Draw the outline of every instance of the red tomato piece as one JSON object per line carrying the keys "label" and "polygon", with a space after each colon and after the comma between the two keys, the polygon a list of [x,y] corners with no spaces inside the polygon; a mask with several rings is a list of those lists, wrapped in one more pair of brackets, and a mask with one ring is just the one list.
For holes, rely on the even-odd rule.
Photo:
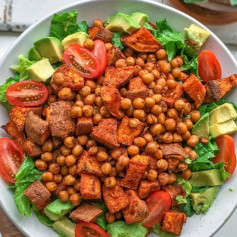
{"label": "red tomato piece", "polygon": [[78,223],[75,230],[75,237],[86,237],[90,236],[97,237],[109,237],[109,235],[101,228],[97,225],[93,223],[89,223],[81,221],[81,222]]}
{"label": "red tomato piece", "polygon": [[83,78],[97,78],[100,72],[100,66],[94,54],[90,51],[77,44],[72,44],[64,51],[63,56],[64,62],[69,66],[71,66],[75,68]]}
{"label": "red tomato piece", "polygon": [[198,68],[199,74],[202,80],[207,83],[208,81],[220,79],[222,74],[222,72],[220,64],[218,60],[213,52],[209,50],[204,50],[199,54],[198,59]]}
{"label": "red tomato piece", "polygon": [[235,145],[234,139],[229,135],[222,135],[216,138],[216,143],[219,149],[219,153],[215,156],[217,157],[212,158],[212,162],[215,163],[224,162],[224,167],[227,172],[231,174],[233,174],[235,170],[236,166],[236,162]]}
{"label": "red tomato piece", "polygon": [[104,72],[107,65],[107,51],[105,45],[105,43],[103,41],[99,40],[95,40],[94,43],[94,47],[92,52],[95,56],[96,57],[98,62],[100,66],[100,69],[97,77],[99,78]]}
{"label": "red tomato piece", "polygon": [[6,137],[2,137],[4,138],[0,138],[0,174],[4,180],[10,183],[15,183],[15,182],[14,178],[17,173],[19,168],[24,160],[24,152],[21,146],[16,142]]}
{"label": "red tomato piece", "polygon": [[154,193],[149,197],[145,201],[147,205],[149,213],[148,217],[143,221],[142,225],[148,228],[148,227],[152,227],[163,219],[165,212],[166,212],[170,209],[171,205],[171,197],[169,193],[162,191],[158,191]]}
{"label": "red tomato piece", "polygon": [[6,92],[6,97],[9,103],[16,106],[25,107],[32,107],[41,105],[45,102],[48,97],[48,90],[46,86],[42,83],[35,81],[31,81],[29,80],[25,81],[18,82],[8,87],[8,88]]}

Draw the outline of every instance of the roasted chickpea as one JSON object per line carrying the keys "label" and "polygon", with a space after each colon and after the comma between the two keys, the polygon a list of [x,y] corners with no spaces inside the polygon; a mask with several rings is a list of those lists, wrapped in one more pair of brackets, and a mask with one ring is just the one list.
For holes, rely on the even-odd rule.
{"label": "roasted chickpea", "polygon": [[162,96],[163,95],[158,94],[154,94],[153,96],[152,94],[152,98],[156,101],[154,102],[157,103],[157,104],[161,102]]}
{"label": "roasted chickpea", "polygon": [[172,118],[170,118],[166,120],[165,121],[164,125],[167,131],[174,131],[176,128],[176,121]]}
{"label": "roasted chickpea", "polygon": [[130,118],[132,119],[129,119],[129,125],[131,128],[135,128],[141,124],[141,123],[138,119],[134,118]]}
{"label": "roasted chickpea", "polygon": [[128,165],[130,160],[127,156],[123,155],[121,156],[120,156],[117,163],[121,166],[124,167]]}
{"label": "roasted chickpea", "polygon": [[[169,80],[171,79],[167,80],[166,85],[171,89],[172,89],[176,88],[177,84],[178,83],[174,80]],[[174,69],[173,68],[173,70],[174,70]]]}
{"label": "roasted chickpea", "polygon": [[176,130],[178,134],[185,134],[188,130],[187,125],[183,122],[179,122],[177,125]]}
{"label": "roasted chickpea", "polygon": [[83,113],[85,117],[91,117],[93,113],[93,107],[90,105],[84,105],[82,109]]}
{"label": "roasted chickpea", "polygon": [[144,122],[146,119],[146,112],[145,114],[144,110],[140,109],[136,109],[135,111],[134,109],[133,116],[138,119],[139,119],[139,120]]}
{"label": "roasted chickpea", "polygon": [[193,123],[191,119],[189,118],[185,118],[184,122],[186,125],[188,130],[191,130],[193,127]]}
{"label": "roasted chickpea", "polygon": [[187,131],[183,134],[182,135],[183,138],[186,142],[188,140],[191,135],[192,134],[188,131]]}
{"label": "roasted chickpea", "polygon": [[159,105],[154,104],[156,105],[152,106],[151,111],[151,113],[155,115],[159,115],[162,111],[162,107]]}
{"label": "roasted chickpea", "polygon": [[51,173],[55,174],[59,174],[61,168],[59,164],[57,163],[53,163],[49,165],[48,169]]}
{"label": "roasted chickpea", "polygon": [[60,171],[63,176],[67,175],[69,170],[67,166],[65,164],[63,167],[62,165],[61,171]]}
{"label": "roasted chickpea", "polygon": [[176,67],[177,68],[173,68],[172,73],[172,75],[175,77],[173,78],[178,78],[180,76],[181,72],[180,68]]}
{"label": "roasted chickpea", "polygon": [[95,94],[90,94],[86,96],[84,100],[84,103],[87,105],[93,105],[95,101]]}
{"label": "roasted chickpea", "polygon": [[95,96],[95,101],[96,107],[97,105],[100,109],[103,105],[103,101],[101,96],[97,96],[96,98]]}
{"label": "roasted chickpea", "polygon": [[93,146],[89,148],[88,153],[91,155],[96,155],[97,154],[99,150],[97,146]]}
{"label": "roasted chickpea", "polygon": [[115,214],[116,220],[118,220],[122,219],[122,212],[120,212],[122,211],[118,212]]}
{"label": "roasted chickpea", "polygon": [[88,149],[93,146],[96,146],[97,144],[95,140],[91,139],[87,141],[89,142],[86,143],[86,148]]}
{"label": "roasted chickpea", "polygon": [[194,111],[190,112],[190,117],[193,122],[197,122],[200,118],[200,112],[198,111]]}
{"label": "roasted chickpea", "polygon": [[161,72],[168,73],[171,71],[171,67],[170,63],[166,62],[160,64],[160,68]]}
{"label": "roasted chickpea", "polygon": [[111,188],[115,186],[116,185],[116,181],[115,177],[107,177],[106,179],[105,177],[104,183],[107,188]]}
{"label": "roasted chickpea", "polygon": [[158,175],[158,179],[161,185],[166,185],[169,181],[169,174],[163,172]]}
{"label": "roasted chickpea", "polygon": [[95,124],[99,124],[99,123],[102,119],[102,115],[100,113],[96,113],[95,115],[94,113],[93,120],[94,125]]}
{"label": "roasted chickpea", "polygon": [[62,181],[62,175],[60,174],[55,174],[53,178],[53,181],[56,183],[61,183]]}
{"label": "roasted chickpea", "polygon": [[160,113],[157,118],[159,120],[157,122],[160,124],[164,124],[165,120],[165,114],[164,113]]}
{"label": "roasted chickpea", "polygon": [[150,124],[157,124],[157,117],[153,114],[148,114],[147,118],[146,119],[147,123]]}
{"label": "roasted chickpea", "polygon": [[122,166],[117,162],[115,166],[117,171],[118,171],[118,175],[120,176],[121,175],[121,171],[126,167]]}
{"label": "roasted chickpea", "polygon": [[130,108],[132,104],[131,100],[127,98],[123,98],[121,101],[121,108],[127,110],[125,109],[129,109]]}
{"label": "roasted chickpea", "polygon": [[179,77],[178,78],[179,81],[184,82],[185,82],[188,77],[188,75],[183,72],[181,72]]}
{"label": "roasted chickpea", "polygon": [[184,115],[188,115],[190,113],[191,109],[191,104],[190,103],[186,103],[185,108],[183,110]]}
{"label": "roasted chickpea", "polygon": [[182,142],[183,140],[182,136],[181,135],[177,133],[173,133],[173,142],[178,143]]}
{"label": "roasted chickpea", "polygon": [[153,136],[159,135],[163,130],[163,125],[159,124],[155,124],[150,127],[150,131]]}
{"label": "roasted chickpea", "polygon": [[143,72],[141,71],[140,70],[139,75],[140,75],[142,79],[145,84],[149,84],[153,82],[154,80],[154,75],[151,73],[146,72],[140,73],[140,72]]}
{"label": "roasted chickpea", "polygon": [[47,165],[45,161],[39,159],[35,161],[35,166],[37,169],[42,171],[47,169]]}
{"label": "roasted chickpea", "polygon": [[53,181],[54,176],[53,175],[51,172],[47,171],[43,173],[42,176],[43,181],[46,182]]}
{"label": "roasted chickpea", "polygon": [[139,154],[139,147],[135,145],[129,145],[131,146],[127,147],[127,151],[129,155],[134,156],[138,154]]}
{"label": "roasted chickpea", "polygon": [[128,58],[127,56],[126,62],[128,66],[134,66],[135,64],[135,59],[133,57],[129,56]]}
{"label": "roasted chickpea", "polygon": [[86,39],[83,44],[83,47],[89,50],[92,50],[94,46],[94,41],[90,39]]}
{"label": "roasted chickpea", "polygon": [[89,86],[91,89],[91,91],[95,91],[96,85],[94,81],[89,79],[88,78],[85,82],[85,86]]}
{"label": "roasted chickpea", "polygon": [[126,115],[130,117],[133,116],[134,111],[134,107],[132,105],[130,108],[126,110]]}
{"label": "roasted chickpea", "polygon": [[110,174],[111,172],[112,167],[110,163],[108,162],[106,162],[101,165],[101,170],[103,174]]}
{"label": "roasted chickpea", "polygon": [[133,142],[134,142],[134,145],[138,146],[140,149],[140,147],[144,147],[146,145],[146,141],[145,138],[141,137],[136,137]]}
{"label": "roasted chickpea", "polygon": [[157,167],[161,173],[161,171],[164,171],[168,169],[168,162],[164,159],[159,159],[157,162]]}
{"label": "roasted chickpea", "polygon": [[162,141],[165,143],[172,143],[173,141],[173,137],[172,133],[168,132],[165,132],[162,137]]}
{"label": "roasted chickpea", "polygon": [[181,176],[182,178],[186,179],[190,179],[192,177],[192,173],[190,169],[186,169],[188,170],[182,171]]}
{"label": "roasted chickpea", "polygon": [[76,189],[74,187],[70,186],[69,187],[68,185],[67,190],[70,196],[71,195],[73,194],[76,193]]}
{"label": "roasted chickpea", "polygon": [[102,26],[103,28],[103,22],[99,19],[95,19],[93,23],[93,26]]}
{"label": "roasted chickpea", "polygon": [[73,148],[75,146],[76,142],[76,141],[75,137],[71,136],[70,137],[66,137],[64,140],[64,145],[69,148]]}
{"label": "roasted chickpea", "polygon": [[114,222],[116,218],[115,216],[116,215],[109,212],[106,212],[105,214],[105,218],[108,224],[110,224]]}
{"label": "roasted chickpea", "polygon": [[[127,97],[128,90],[126,88],[122,87],[120,90],[120,92],[121,96],[125,98],[126,97]],[[129,101],[125,101],[128,103],[129,103]]]}
{"label": "roasted chickpea", "polygon": [[169,109],[167,111],[167,115],[169,118],[176,119],[178,118],[178,113],[176,109],[174,108]]}
{"label": "roasted chickpea", "polygon": [[96,157],[98,161],[104,161],[108,159],[108,154],[107,153],[103,151],[100,151],[98,152]]}
{"label": "roasted chickpea", "polygon": [[136,65],[141,66],[139,67],[144,67],[145,64],[143,59],[141,57],[137,57],[135,61]]}
{"label": "roasted chickpea", "polygon": [[115,67],[118,68],[122,68],[127,66],[126,59],[121,59],[123,58],[119,59],[115,62]]}
{"label": "roasted chickpea", "polygon": [[163,49],[158,49],[160,50],[156,51],[156,57],[160,60],[167,58],[166,57],[166,51]]}
{"label": "roasted chickpea", "polygon": [[196,160],[197,158],[197,153],[193,150],[191,150],[188,154],[188,155],[192,161]]}
{"label": "roasted chickpea", "polygon": [[47,189],[51,192],[55,191],[57,188],[57,184],[54,182],[47,182],[45,185]]}
{"label": "roasted chickpea", "polygon": [[68,166],[73,166],[76,162],[76,157],[73,155],[69,155],[67,156],[66,156],[65,160],[65,164]]}
{"label": "roasted chickpea", "polygon": [[184,162],[180,162],[182,163],[178,164],[178,167],[177,167],[179,171],[183,171],[188,169],[188,164]]}
{"label": "roasted chickpea", "polygon": [[150,169],[147,174],[147,179],[150,181],[155,181],[157,179],[157,175],[158,175],[156,170]]}
{"label": "roasted chickpea", "polygon": [[154,141],[153,140],[153,138],[151,134],[147,133],[145,134],[143,135],[145,136],[143,136],[147,143],[150,142]]}
{"label": "roasted chickpea", "polygon": [[60,148],[60,151],[63,156],[66,156],[71,154],[71,149],[67,147],[64,145],[63,144]]}
{"label": "roasted chickpea", "polygon": [[78,142],[81,146],[85,145],[88,141],[89,140],[88,136],[84,135],[80,135],[82,136],[78,136],[77,140]]}
{"label": "roasted chickpea", "polygon": [[168,184],[171,184],[176,182],[177,178],[176,174],[172,173],[170,174],[169,175],[169,179]]}
{"label": "roasted chickpea", "polygon": [[188,147],[184,147],[184,150],[186,154],[187,156],[191,150],[192,152],[192,148],[187,146]]}
{"label": "roasted chickpea", "polygon": [[51,139],[48,140],[43,144],[42,149],[44,152],[51,152],[53,149],[53,143]]}
{"label": "roasted chickpea", "polygon": [[146,147],[146,153],[152,153],[152,154],[157,152],[158,150],[158,144],[157,143],[153,141],[154,142],[149,142]]}
{"label": "roasted chickpea", "polygon": [[73,185],[76,181],[75,177],[70,174],[69,174],[65,176],[64,179],[64,184],[68,186]]}
{"label": "roasted chickpea", "polygon": [[100,114],[105,117],[110,117],[111,114],[110,113],[108,109],[104,106],[103,105],[100,109]]}
{"label": "roasted chickpea", "polygon": [[154,155],[155,158],[158,159],[162,159],[163,158],[163,154],[161,150],[158,150]]}
{"label": "roasted chickpea", "polygon": [[51,161],[53,158],[52,153],[48,152],[44,152],[46,153],[41,154],[41,160],[47,162]]}
{"label": "roasted chickpea", "polygon": [[62,166],[65,164],[65,156],[61,155],[60,154],[57,158],[57,163]]}
{"label": "roasted chickpea", "polygon": [[209,139],[205,138],[200,138],[199,141],[200,143],[207,144],[209,141]]}
{"label": "roasted chickpea", "polygon": [[199,139],[198,138],[196,135],[192,135],[188,138],[187,143],[188,145],[192,147],[193,147],[197,144]]}
{"label": "roasted chickpea", "polygon": [[81,197],[79,193],[75,193],[71,195],[70,196],[69,200],[70,200],[73,206],[78,206],[79,205],[81,201]]}
{"label": "roasted chickpea", "polygon": [[75,156],[77,156],[81,155],[83,151],[83,147],[81,145],[77,144],[76,144],[72,150],[72,154]]}
{"label": "roasted chickpea", "polygon": [[128,48],[125,48],[123,52],[126,57],[132,56],[134,52],[131,48],[127,47]]}
{"label": "roasted chickpea", "polygon": [[185,108],[186,104],[182,99],[177,99],[179,100],[176,100],[174,105],[176,110],[181,111]]}
{"label": "roasted chickpea", "polygon": [[[74,105],[82,108],[84,106],[84,102],[80,99],[81,100],[77,100]],[[81,97],[81,95],[79,94],[77,94],[77,97]]]}
{"label": "roasted chickpea", "polygon": [[145,105],[148,107],[153,107],[154,106],[156,102],[154,98],[150,97],[146,97],[145,100]]}
{"label": "roasted chickpea", "polygon": [[73,186],[78,192],[80,189],[80,180],[76,180],[76,181]]}
{"label": "roasted chickpea", "polygon": [[60,191],[59,194],[59,199],[63,202],[67,202],[69,199],[69,195],[67,191],[63,190],[64,191]]}
{"label": "roasted chickpea", "polygon": [[144,107],[145,103],[144,99],[140,98],[136,98],[133,102],[133,106],[138,109],[142,109]]}
{"label": "roasted chickpea", "polygon": [[163,90],[164,87],[162,85],[156,84],[153,89],[156,94],[161,94]]}
{"label": "roasted chickpea", "polygon": [[79,93],[83,96],[85,97],[89,95],[91,92],[91,88],[88,86],[84,86],[80,91]]}
{"label": "roasted chickpea", "polygon": [[67,87],[63,88],[58,92],[58,97],[63,100],[73,100],[75,96],[75,93],[73,92],[72,91],[70,88],[65,88]]}

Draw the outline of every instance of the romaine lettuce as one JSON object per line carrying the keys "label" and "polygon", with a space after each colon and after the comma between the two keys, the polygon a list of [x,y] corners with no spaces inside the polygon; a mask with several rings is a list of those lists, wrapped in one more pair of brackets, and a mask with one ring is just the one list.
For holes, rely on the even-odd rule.
{"label": "romaine lettuce", "polygon": [[41,223],[49,227],[52,227],[54,222],[55,221],[50,220],[47,216],[41,213],[35,205],[34,206],[33,204],[32,209],[37,217]]}
{"label": "romaine lettuce", "polygon": [[76,27],[76,31],[79,32],[83,32],[88,33],[88,29],[89,27],[86,21],[82,21],[78,23],[77,23]]}
{"label": "romaine lettuce", "polygon": [[96,218],[96,222],[99,226],[105,230],[107,230],[107,223],[105,218],[105,214],[107,211],[108,210],[106,205],[103,203],[97,203],[93,202],[92,204],[96,206],[102,210],[103,210],[103,213],[99,216]]}
{"label": "romaine lettuce", "polygon": [[122,34],[119,32],[113,32],[112,44],[117,47],[121,50],[125,49],[124,48],[123,42],[122,44],[120,37],[121,39]]}
{"label": "romaine lettuce", "polygon": [[152,231],[158,235],[158,236],[163,237],[173,237],[177,236],[173,234],[168,232],[164,232],[160,230],[161,225],[160,222],[156,224],[157,225],[152,226]]}

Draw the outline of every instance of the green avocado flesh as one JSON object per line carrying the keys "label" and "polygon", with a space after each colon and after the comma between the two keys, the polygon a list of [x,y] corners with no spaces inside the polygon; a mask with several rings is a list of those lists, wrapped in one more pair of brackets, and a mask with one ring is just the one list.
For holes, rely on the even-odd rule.
{"label": "green avocado flesh", "polygon": [[60,220],[56,221],[53,225],[53,229],[58,233],[65,237],[75,237],[75,232],[76,224],[69,220],[69,219],[65,217]]}
{"label": "green avocado flesh", "polygon": [[192,130],[192,134],[196,135],[201,138],[208,138],[209,136],[209,114],[207,113],[203,115],[198,122],[194,125]]}

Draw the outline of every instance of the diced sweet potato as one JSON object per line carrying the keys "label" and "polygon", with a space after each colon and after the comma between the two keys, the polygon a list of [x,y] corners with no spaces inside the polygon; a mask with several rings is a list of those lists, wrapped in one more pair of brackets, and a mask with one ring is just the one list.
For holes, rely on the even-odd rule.
{"label": "diced sweet potato", "polygon": [[49,203],[51,194],[48,190],[39,180],[36,180],[23,192],[26,197],[40,210],[41,210]]}
{"label": "diced sweet potato", "polygon": [[91,137],[100,143],[112,149],[118,147],[119,147],[118,139],[117,134],[117,120],[112,118],[108,118],[110,119],[102,119],[98,126],[93,128],[93,132],[91,133]]}
{"label": "diced sweet potato", "polygon": [[124,145],[132,145],[133,141],[135,137],[139,136],[139,135],[142,131],[144,127],[144,123],[143,123],[138,120],[138,126],[136,127],[130,127],[129,122],[130,118],[126,116],[122,119],[122,121],[118,129],[118,139],[119,143],[123,144]]}
{"label": "diced sweet potato", "polygon": [[[64,64],[58,68],[53,74],[50,82],[52,87],[57,94],[62,88],[69,88],[74,91],[79,91],[84,85],[84,79],[77,71],[77,70],[72,67],[68,66],[65,64]],[[58,84],[57,81],[60,81],[58,80],[62,81],[62,83]]]}
{"label": "diced sweet potato", "polygon": [[140,29],[131,35],[126,36],[121,38],[122,43],[136,51],[141,52],[154,52],[158,50],[158,49],[162,47],[161,45],[149,31],[149,30],[143,27],[140,28]]}
{"label": "diced sweet potato", "polygon": [[127,94],[127,98],[128,98],[133,101],[135,99],[139,97],[144,99],[149,96],[149,92],[148,88],[144,83],[141,77],[137,76],[139,77],[132,78],[129,83],[129,90]]}
{"label": "diced sweet potato", "polygon": [[26,153],[28,155],[31,157],[35,157],[40,156],[43,152],[41,148],[41,147],[38,146],[29,140],[25,141],[23,145],[23,149]]}
{"label": "diced sweet potato", "polygon": [[59,137],[63,139],[74,134],[75,130],[75,123],[74,119],[71,118],[70,113],[72,106],[70,102],[68,101],[56,101],[58,102],[51,103],[48,109],[47,110],[46,118],[49,124],[51,133],[52,136]]}
{"label": "diced sweet potato", "polygon": [[82,199],[93,200],[100,200],[101,198],[101,185],[100,181],[96,176],[89,174],[81,174],[80,187],[80,191]]}
{"label": "diced sweet potato", "polygon": [[91,174],[98,176],[101,176],[102,174],[102,172],[100,168],[100,164],[94,156],[90,155],[89,155],[87,151],[83,151],[82,155],[79,158],[77,166],[77,173],[80,174],[84,173]]}
{"label": "diced sweet potato", "polygon": [[107,29],[101,26],[93,26],[95,27],[90,27],[89,30],[88,35],[89,33],[89,38],[93,40],[94,40],[98,39],[103,41],[103,42],[107,43],[111,42],[111,41],[113,37],[113,33]]}
{"label": "diced sweet potato", "polygon": [[168,192],[170,194],[172,202],[172,206],[174,207],[178,206],[178,204],[176,200],[176,197],[179,195],[186,196],[186,192],[185,191],[181,186],[174,184],[170,184],[168,185],[162,186],[162,191]]}
{"label": "diced sweet potato", "polygon": [[146,204],[145,201],[144,201],[139,198],[134,190],[127,190],[126,193],[128,197],[129,204],[128,205],[124,210],[123,208],[123,213],[126,224],[139,223],[143,221],[148,215],[148,209]]}
{"label": "diced sweet potato", "polygon": [[61,138],[56,137],[52,137],[52,140],[54,149],[60,146],[63,142]]}
{"label": "diced sweet potato", "polygon": [[215,101],[219,101],[225,94],[237,85],[237,74],[234,74],[228,77],[223,79],[213,80],[208,82],[208,86],[212,95],[212,96]]}
{"label": "diced sweet potato", "polygon": [[104,212],[101,209],[96,206],[90,204],[84,203],[78,207],[71,213],[69,217],[76,222],[82,221],[87,222],[95,222],[97,217],[101,215]]}
{"label": "diced sweet potato", "polygon": [[182,231],[183,225],[186,221],[186,215],[185,213],[173,210],[169,210],[171,211],[166,212],[161,226],[161,231],[169,232],[174,234],[176,235],[180,235]]}
{"label": "diced sweet potato", "polygon": [[109,51],[108,50],[107,57],[108,61],[107,65],[110,66],[114,66],[116,61],[119,59],[125,59],[125,57],[119,48],[113,45]]}
{"label": "diced sweet potato", "polygon": [[101,96],[105,106],[109,110],[112,115],[118,118],[121,118],[120,107],[121,101],[121,97],[119,92],[117,88],[113,85],[108,85],[110,86],[102,86],[101,89]]}
{"label": "diced sweet potato", "polygon": [[27,139],[39,145],[41,145],[46,141],[50,134],[49,125],[50,124],[46,121],[42,119],[37,115],[35,115],[33,111],[30,111],[27,115],[25,125],[25,130],[27,135]]}
{"label": "diced sweet potato", "polygon": [[179,99],[183,93],[183,86],[179,83],[177,83],[177,86],[173,89],[170,88],[168,89],[164,92],[162,100],[166,102],[169,107],[173,107],[175,102],[175,101]]}
{"label": "diced sweet potato", "polygon": [[205,98],[206,94],[206,90],[204,86],[198,78],[193,74],[191,74],[189,78],[183,83],[183,88],[186,93],[193,99],[197,108],[201,106]]}
{"label": "diced sweet potato", "polygon": [[3,129],[15,140],[21,145],[23,145],[25,141],[25,135],[21,132],[19,132],[17,128],[15,123],[10,119],[8,123],[7,124],[2,126]]}
{"label": "diced sweet potato", "polygon": [[76,128],[76,135],[79,136],[79,135],[91,133],[93,129],[93,122],[91,117],[87,118],[89,117],[81,117],[83,118],[78,118]]}
{"label": "diced sweet potato", "polygon": [[125,178],[121,181],[121,185],[127,188],[133,189],[137,189],[139,183],[141,179],[144,174],[146,169],[149,164],[149,158],[148,156],[140,155],[135,155],[129,162],[129,166],[126,172],[126,174]]}
{"label": "diced sweet potato", "polygon": [[138,195],[141,199],[145,199],[150,196],[153,192],[161,190],[160,189],[160,184],[158,180],[152,181],[144,180],[143,179],[140,183],[138,190]]}
{"label": "diced sweet potato", "polygon": [[129,80],[133,77],[134,67],[130,66],[128,67],[120,68],[110,67],[106,69],[105,75],[103,83],[104,86],[113,85],[117,87],[118,88],[127,84]]}
{"label": "diced sweet potato", "polygon": [[173,158],[169,158],[169,156],[167,156],[166,159],[168,163],[168,171],[169,173],[173,173],[173,170],[174,172],[176,168],[180,162],[180,160]]}
{"label": "diced sweet potato", "polygon": [[115,186],[111,188],[105,187],[105,185],[103,185],[103,197],[106,205],[110,213],[115,213],[127,207],[128,203],[128,198],[123,189],[119,184],[116,184]]}
{"label": "diced sweet potato", "polygon": [[186,158],[186,154],[182,146],[177,143],[172,143],[170,144],[159,144],[159,146],[164,156],[177,155],[182,156],[180,157]]}

